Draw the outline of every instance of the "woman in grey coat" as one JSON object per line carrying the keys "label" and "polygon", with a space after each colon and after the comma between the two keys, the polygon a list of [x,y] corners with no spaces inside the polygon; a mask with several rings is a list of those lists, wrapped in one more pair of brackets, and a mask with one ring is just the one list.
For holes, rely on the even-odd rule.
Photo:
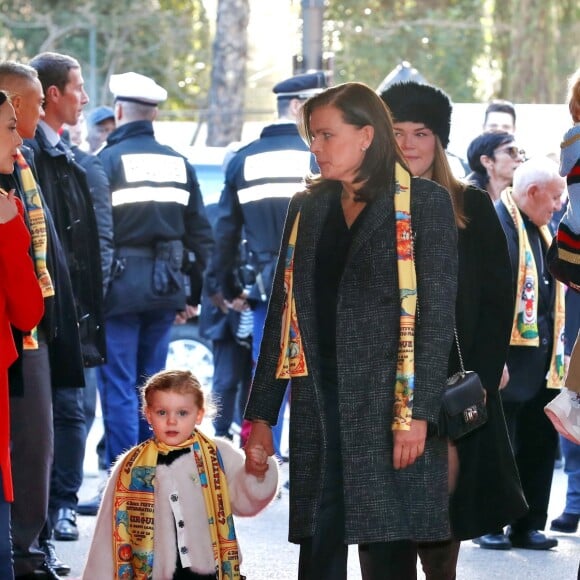
{"label": "woman in grey coat", "polygon": [[[245,418],[253,422],[247,448],[259,443],[273,454],[270,426],[275,423],[288,379],[292,378],[290,434],[290,541],[301,544],[298,578],[306,580],[346,579],[347,544],[359,544],[363,580],[410,579],[416,574],[416,542],[445,540],[450,537],[447,490],[447,442],[434,435],[453,333],[457,270],[457,234],[448,191],[427,180],[411,179],[395,139],[388,110],[373,90],[361,83],[347,83],[327,90],[305,102],[299,125],[322,173],[308,180],[306,190],[296,195],[290,204],[257,367]],[[401,335],[410,311],[407,294],[418,296],[419,311],[409,335]],[[414,358],[414,369],[403,369],[408,382],[395,393],[409,346]],[[414,265],[416,280],[408,285],[403,263]],[[248,469],[260,474],[268,467],[246,459]],[[407,209],[401,209],[399,194],[411,191]],[[410,216],[411,229],[401,216]]]}

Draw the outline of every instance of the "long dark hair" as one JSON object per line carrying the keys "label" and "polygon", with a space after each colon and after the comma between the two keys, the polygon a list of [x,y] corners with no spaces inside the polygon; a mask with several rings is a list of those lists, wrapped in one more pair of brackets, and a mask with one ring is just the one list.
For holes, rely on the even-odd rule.
{"label": "long dark hair", "polygon": [[[372,201],[394,178],[394,171],[396,161],[406,168],[406,163],[394,135],[391,115],[381,98],[369,87],[363,83],[351,82],[330,88],[306,101],[299,113],[298,126],[301,135],[310,146],[313,138],[309,125],[311,115],[314,110],[323,106],[333,106],[341,112],[344,122],[359,128],[370,125],[374,128],[374,137],[366,152],[354,182],[363,184],[356,192],[357,201]],[[319,176],[307,179],[307,190],[313,192],[329,181]]]}

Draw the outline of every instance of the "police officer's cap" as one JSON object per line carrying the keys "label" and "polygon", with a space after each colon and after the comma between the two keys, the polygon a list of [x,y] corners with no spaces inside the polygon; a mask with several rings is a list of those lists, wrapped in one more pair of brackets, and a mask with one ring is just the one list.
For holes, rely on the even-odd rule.
{"label": "police officer's cap", "polygon": [[274,86],[273,91],[279,99],[287,98],[307,99],[323,91],[327,86],[326,76],[322,70],[317,72],[307,73],[294,76],[278,83]]}
{"label": "police officer's cap", "polygon": [[127,73],[111,75],[109,84],[109,88],[116,100],[134,102],[146,105],[155,106],[167,99],[167,91],[152,79],[146,76],[132,72]]}
{"label": "police officer's cap", "polygon": [[90,113],[87,118],[87,122],[89,126],[95,126],[104,121],[110,119],[114,120],[115,118],[114,112],[112,108],[107,106],[99,106]]}

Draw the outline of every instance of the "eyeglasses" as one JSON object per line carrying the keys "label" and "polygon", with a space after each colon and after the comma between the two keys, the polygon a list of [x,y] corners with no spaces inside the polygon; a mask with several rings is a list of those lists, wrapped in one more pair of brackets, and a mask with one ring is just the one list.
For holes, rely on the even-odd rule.
{"label": "eyeglasses", "polygon": [[525,150],[521,149],[516,146],[509,146],[501,149],[497,149],[494,153],[505,153],[509,155],[514,160],[520,157],[525,158]]}

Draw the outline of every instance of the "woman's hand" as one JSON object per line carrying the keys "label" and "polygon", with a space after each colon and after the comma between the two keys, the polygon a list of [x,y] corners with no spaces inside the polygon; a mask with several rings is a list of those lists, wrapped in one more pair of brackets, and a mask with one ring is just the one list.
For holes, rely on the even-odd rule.
{"label": "woman's hand", "polygon": [[503,369],[502,374],[499,385],[499,390],[501,390],[505,388],[509,382],[510,377],[508,368],[506,362]]}
{"label": "woman's hand", "polygon": [[271,426],[264,422],[253,421],[249,437],[244,448],[246,455],[245,468],[247,472],[263,480],[264,475],[268,469],[268,456],[272,456],[274,453]]}
{"label": "woman's hand", "polygon": [[14,194],[15,190],[13,189],[6,193],[0,189],[0,224],[6,223],[14,218],[18,213],[18,209],[16,203]]}
{"label": "woman's hand", "polygon": [[411,427],[409,431],[397,430],[393,431],[394,446],[393,451],[393,465],[395,469],[403,469],[411,465],[424,453],[427,430],[427,421],[424,420],[412,419],[411,423]]}

